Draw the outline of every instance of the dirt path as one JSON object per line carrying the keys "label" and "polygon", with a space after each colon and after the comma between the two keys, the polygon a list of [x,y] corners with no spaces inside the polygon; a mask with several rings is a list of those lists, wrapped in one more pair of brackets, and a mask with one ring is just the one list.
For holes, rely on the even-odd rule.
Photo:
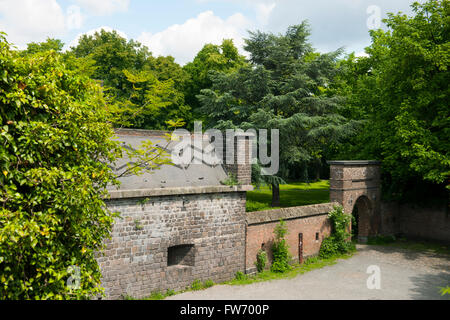
{"label": "dirt path", "polygon": [[[368,246],[358,245],[358,254],[347,260],[341,260],[335,265],[312,271],[292,279],[277,280],[241,286],[218,285],[203,291],[189,292],[173,296],[166,299],[221,300],[305,300],[327,299],[336,300],[345,299],[360,300],[379,299],[383,300],[410,299],[449,299],[439,294],[439,287],[450,284],[450,256],[424,252],[419,252],[387,246]],[[368,266],[379,266],[381,289],[367,289],[367,279],[372,275],[367,273]]]}

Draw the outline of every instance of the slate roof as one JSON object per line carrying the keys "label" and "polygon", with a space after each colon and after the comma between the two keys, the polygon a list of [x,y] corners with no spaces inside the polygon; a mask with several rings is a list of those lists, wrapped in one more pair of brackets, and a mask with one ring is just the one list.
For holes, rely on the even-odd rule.
{"label": "slate roof", "polygon": [[[192,187],[219,186],[224,185],[220,182],[227,178],[226,172],[221,164],[215,165],[208,165],[203,162],[200,164],[192,164],[184,166],[174,165],[162,165],[159,170],[154,170],[153,173],[145,173],[141,175],[124,176],[120,178],[121,184],[119,190],[129,190],[152,189],[182,187]],[[123,146],[128,145],[136,149],[140,147],[141,143],[147,140],[151,140],[154,145],[158,145],[165,148],[169,154],[178,142],[168,142],[165,137],[166,132],[160,131],[141,130],[131,129],[121,129],[116,131],[116,139],[120,141]],[[134,161],[132,159],[122,158],[117,161],[113,168],[118,175],[126,169],[126,164]],[[116,190],[116,187],[110,187],[109,190]],[[206,146],[209,142],[205,140],[203,143]]]}

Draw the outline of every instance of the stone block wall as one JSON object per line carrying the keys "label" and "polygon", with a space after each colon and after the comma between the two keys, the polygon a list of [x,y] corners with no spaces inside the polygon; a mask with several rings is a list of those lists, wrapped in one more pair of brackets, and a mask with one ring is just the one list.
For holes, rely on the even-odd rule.
{"label": "stone block wall", "polygon": [[[168,289],[180,290],[190,286],[195,279],[203,281],[210,279],[217,283],[232,279],[237,271],[243,271],[245,267],[245,202],[246,196],[244,191],[233,192],[161,195],[136,198],[129,197],[107,200],[108,209],[121,213],[121,218],[117,219],[112,231],[112,239],[107,241],[104,255],[99,254],[97,259],[103,274],[102,285],[105,289],[108,299],[119,299],[124,295],[140,298],[148,296],[155,291],[164,292]],[[176,256],[175,260],[180,263],[168,267],[168,256],[169,248],[183,245],[192,247],[184,252],[194,258]],[[176,254],[182,256],[184,250],[180,250]]]}
{"label": "stone block wall", "polygon": [[258,251],[263,248],[268,254],[269,262],[270,265],[272,259],[271,254],[271,249],[274,238],[274,229],[281,219],[285,220],[288,229],[288,233],[286,237],[290,252],[293,258],[293,262],[298,262],[299,252],[299,234],[303,233],[303,257],[305,258],[318,255],[321,245],[323,239],[331,234],[331,226],[328,217],[328,213],[333,210],[333,206],[339,203],[327,203],[322,204],[265,211],[247,213],[246,255],[246,273],[252,273],[256,272],[255,262]]}

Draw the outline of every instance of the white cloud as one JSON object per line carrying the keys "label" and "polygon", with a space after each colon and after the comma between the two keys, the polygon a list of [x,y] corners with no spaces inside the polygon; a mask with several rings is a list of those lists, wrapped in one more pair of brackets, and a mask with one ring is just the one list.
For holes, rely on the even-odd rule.
{"label": "white cloud", "polygon": [[57,37],[62,35],[66,29],[65,16],[62,9],[56,0],[17,0],[13,1],[5,0],[0,0],[0,29],[8,34],[8,40],[21,49],[25,48],[27,43],[44,41],[48,37]]}
{"label": "white cloud", "polygon": [[[354,51],[361,52],[364,47],[370,44],[369,30],[367,24],[368,17],[367,8],[374,5],[380,8],[382,14],[382,18],[386,17],[386,12],[398,12],[396,11],[411,12],[409,6],[412,0],[333,0],[335,1],[325,0],[304,1],[294,0],[278,0],[277,5],[271,12],[268,22],[264,29],[275,33],[282,32],[284,33],[289,25],[299,24],[304,20],[308,20],[312,29],[312,34],[310,39],[318,50],[323,52],[335,50],[340,47],[344,46],[348,51]],[[263,0],[252,0],[256,2],[260,2]]]}
{"label": "white cloud", "polygon": [[276,3],[267,4],[265,3],[257,3],[255,8],[257,15],[258,22],[264,25],[268,23],[270,16],[272,12],[275,8],[276,7]]}
{"label": "white cloud", "polygon": [[67,12],[67,26],[69,30],[76,29],[80,29],[83,23],[83,16],[81,13],[81,8],[77,6],[73,5],[68,7]]}
{"label": "white cloud", "polygon": [[119,30],[111,28],[112,27],[106,26],[100,26],[102,27],[95,28],[83,33],[78,34],[72,42],[68,44],[65,48],[66,50],[70,48],[70,47],[74,47],[78,45],[79,39],[84,35],[92,36],[93,35],[97,32],[100,32],[102,29],[108,32],[110,32],[114,30],[122,37],[126,39],[128,39],[128,35],[123,32]]}
{"label": "white cloud", "polygon": [[108,15],[112,14],[116,12],[123,12],[127,11],[129,6],[130,0],[74,0],[89,13],[95,15]]}
{"label": "white cloud", "polygon": [[193,59],[206,43],[220,44],[223,39],[233,39],[236,46],[244,53],[242,48],[244,44],[243,38],[246,34],[246,28],[250,27],[250,23],[242,14],[237,13],[229,17],[225,20],[217,16],[211,11],[206,11],[180,25],[176,24],[169,27],[165,30],[155,34],[144,32],[139,36],[137,40],[148,47],[155,56],[162,55],[173,55],[179,64],[184,64]]}

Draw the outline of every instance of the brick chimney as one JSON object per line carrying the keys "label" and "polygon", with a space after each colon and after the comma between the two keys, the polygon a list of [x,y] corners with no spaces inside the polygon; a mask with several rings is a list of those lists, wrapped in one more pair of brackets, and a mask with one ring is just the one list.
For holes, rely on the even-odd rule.
{"label": "brick chimney", "polygon": [[234,134],[226,137],[226,141],[224,146],[225,152],[224,166],[227,172],[235,176],[240,185],[251,185],[251,172],[252,150],[252,141],[254,136],[252,133],[234,132]]}

